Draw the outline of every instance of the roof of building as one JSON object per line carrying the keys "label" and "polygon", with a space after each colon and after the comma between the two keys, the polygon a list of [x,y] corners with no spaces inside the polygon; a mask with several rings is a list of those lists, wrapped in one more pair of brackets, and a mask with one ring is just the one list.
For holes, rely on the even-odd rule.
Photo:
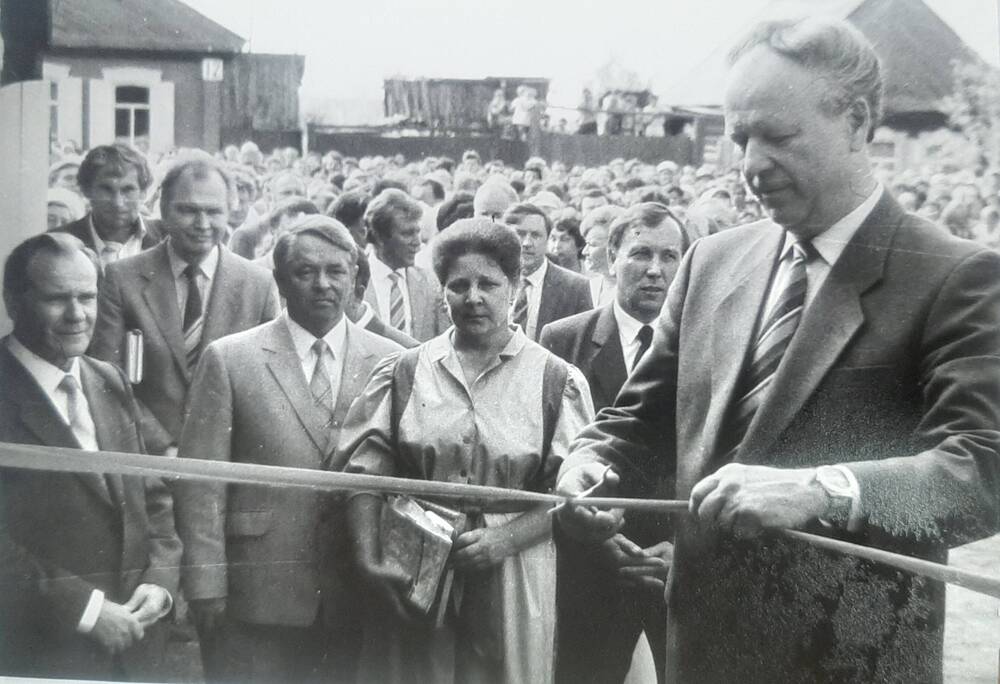
{"label": "roof of building", "polygon": [[241,51],[245,42],[243,38],[203,15],[179,0],[49,0],[51,26],[50,47],[57,48],[233,54]]}
{"label": "roof of building", "polygon": [[[955,31],[921,0],[774,0],[765,7],[755,21],[807,16],[816,16],[846,19],[861,31],[873,44],[882,61],[885,84],[885,110],[893,114],[933,111],[940,107],[940,100],[954,90],[953,61],[982,62],[981,58],[968,47]],[[740,36],[733,36],[716,47],[702,63],[661,95],[660,103],[684,107],[718,107],[722,102],[727,69],[727,53]]]}

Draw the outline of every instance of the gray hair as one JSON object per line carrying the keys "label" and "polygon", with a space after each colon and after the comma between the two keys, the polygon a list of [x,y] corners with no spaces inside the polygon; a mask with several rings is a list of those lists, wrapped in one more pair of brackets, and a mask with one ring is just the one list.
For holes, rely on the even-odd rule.
{"label": "gray hair", "polygon": [[868,142],[872,140],[875,127],[882,117],[884,89],[880,60],[869,40],[857,29],[846,21],[812,17],[801,19],[788,19],[762,22],[753,28],[728,54],[729,66],[733,65],[748,52],[759,45],[763,45],[808,69],[823,72],[831,77],[831,87],[823,98],[823,105],[828,114],[835,115],[843,113],[858,99],[866,101],[871,115],[871,123],[867,136]]}
{"label": "gray hair", "polygon": [[280,282],[286,274],[291,251],[296,241],[303,235],[312,235],[350,254],[352,265],[356,267],[358,262],[359,248],[346,227],[339,221],[333,218],[318,214],[303,216],[278,238],[273,250],[274,272],[275,279]]}

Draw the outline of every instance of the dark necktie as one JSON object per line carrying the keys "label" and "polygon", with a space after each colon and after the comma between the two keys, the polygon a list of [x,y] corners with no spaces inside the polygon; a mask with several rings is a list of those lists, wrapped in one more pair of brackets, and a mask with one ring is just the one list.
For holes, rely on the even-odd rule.
{"label": "dark necktie", "polygon": [[782,261],[775,276],[775,286],[783,288],[772,307],[765,314],[756,336],[747,367],[744,368],[737,394],[740,398],[732,408],[727,424],[728,430],[721,436],[720,445],[725,445],[720,452],[730,458],[746,435],[748,427],[767,394],[768,389],[799,324],[805,306],[807,287],[807,273],[806,264],[816,252],[809,242],[794,242],[792,259]]}
{"label": "dark necktie", "polygon": [[527,333],[527,323],[529,303],[528,302],[528,290],[531,286],[530,281],[526,278],[522,278],[517,294],[512,312],[512,322],[520,326],[525,333]]}
{"label": "dark necktie", "polygon": [[185,302],[183,322],[183,329],[186,357],[189,369],[193,371],[197,365],[200,354],[200,347],[203,324],[203,306],[202,295],[198,285],[199,266],[188,264],[183,271],[187,281],[187,297]]}
{"label": "dark necktie", "polygon": [[639,331],[638,336],[640,343],[639,347],[635,355],[632,367],[634,369],[650,347],[653,335],[653,328],[647,324],[642,326]]}

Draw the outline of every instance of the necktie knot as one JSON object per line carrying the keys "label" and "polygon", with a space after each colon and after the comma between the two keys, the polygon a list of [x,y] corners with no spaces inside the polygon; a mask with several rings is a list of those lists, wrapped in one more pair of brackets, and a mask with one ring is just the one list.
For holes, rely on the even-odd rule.
{"label": "necktie knot", "polygon": [[817,250],[811,241],[803,240],[796,240],[793,244],[793,260],[799,262],[808,263],[818,256]]}
{"label": "necktie knot", "polygon": [[71,374],[66,374],[60,382],[58,387],[68,395],[74,398],[79,390],[79,384],[75,377]]}
{"label": "necktie knot", "polygon": [[637,350],[632,365],[633,370],[641,359],[650,348],[653,335],[653,330],[651,326],[645,323],[640,329],[637,335],[637,339],[639,340],[639,346]]}
{"label": "necktie knot", "polygon": [[323,338],[319,338],[314,341],[311,348],[317,359],[322,359],[324,354],[328,347],[326,342]]}
{"label": "necktie knot", "polygon": [[196,283],[200,270],[199,266],[193,264],[189,264],[184,268],[183,273],[189,283]]}

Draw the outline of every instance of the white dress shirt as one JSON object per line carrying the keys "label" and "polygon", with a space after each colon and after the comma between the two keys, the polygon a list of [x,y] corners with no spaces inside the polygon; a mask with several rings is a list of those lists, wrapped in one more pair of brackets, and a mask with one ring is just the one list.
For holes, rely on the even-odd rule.
{"label": "white dress shirt", "polygon": [[93,223],[93,216],[91,212],[88,216],[88,224],[93,242],[102,267],[106,268],[108,264],[121,259],[139,254],[143,249],[142,241],[148,231],[141,216],[138,219],[138,229],[133,231],[125,242],[121,244],[120,248],[113,254],[105,248],[109,245],[99,235]]}
{"label": "white dress shirt", "polygon": [[[817,255],[806,263],[807,278],[805,312],[815,299],[817,293],[847,245],[881,199],[884,189],[881,184],[877,184],[871,194],[857,207],[811,241]],[[842,475],[844,481],[833,494],[851,498],[851,507],[846,529],[853,531],[858,529],[861,521],[860,500],[860,484],[852,471],[846,465],[833,465],[834,469]],[[778,272],[789,272],[790,269],[779,269],[780,263],[793,258],[795,238],[787,232],[779,259]],[[771,285],[764,311],[771,311],[784,289],[781,283],[776,282]]]}
{"label": "white dress shirt", "polygon": [[394,272],[400,276],[398,280],[403,299],[405,321],[402,331],[412,336],[412,315],[406,277],[406,268],[392,269],[375,255],[374,250],[369,253],[371,273],[370,286],[374,287],[375,295],[379,316],[387,325],[391,325],[390,306],[390,297],[392,282],[390,275]]}
{"label": "white dress shirt", "polygon": [[[323,338],[326,343],[324,365],[330,380],[332,400],[332,406],[336,406],[341,382],[346,346],[346,335],[347,329],[346,318],[342,316],[340,320]],[[296,353],[299,359],[306,385],[310,383],[318,359],[312,345],[319,339],[293,320],[286,310],[282,315],[289,330]]]}
{"label": "white dress shirt", "polygon": [[530,284],[527,294],[528,306],[525,334],[532,340],[538,338],[536,334],[538,323],[543,284],[548,267],[548,259],[543,257],[541,266],[532,273],[524,277]]}
{"label": "white dress shirt", "polygon": [[626,371],[630,372],[634,365],[638,351],[641,345],[639,334],[643,326],[653,324],[646,324],[627,313],[616,300],[613,304],[613,312],[617,325]]}
{"label": "white dress shirt", "polygon": [[[208,311],[212,288],[211,285],[215,276],[220,256],[220,247],[215,246],[198,265],[199,272],[197,276],[203,307],[203,314]],[[169,239],[167,251],[176,290],[177,301],[182,320],[188,295],[188,282],[184,272],[188,264],[175,250]]]}

